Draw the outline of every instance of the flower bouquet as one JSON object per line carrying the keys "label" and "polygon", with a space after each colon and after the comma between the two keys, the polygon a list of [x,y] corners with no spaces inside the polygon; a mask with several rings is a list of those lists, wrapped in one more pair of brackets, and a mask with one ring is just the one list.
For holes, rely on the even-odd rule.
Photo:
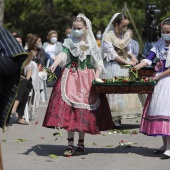
{"label": "flower bouquet", "polygon": [[57,76],[54,74],[56,73],[54,73],[49,69],[45,67],[43,67],[46,72],[47,72],[48,76],[47,81],[49,82],[54,79],[57,79]]}
{"label": "flower bouquet", "polygon": [[139,78],[138,74],[138,70],[137,70],[133,67],[130,65],[124,65],[126,66],[124,67],[129,69],[129,75],[128,77],[124,76],[116,76],[110,79],[102,79],[103,82],[94,81],[93,84],[95,87],[97,92],[101,94],[112,94],[110,93],[121,94],[135,93],[142,94],[148,94],[153,92],[154,86],[156,83],[151,77],[149,78]]}

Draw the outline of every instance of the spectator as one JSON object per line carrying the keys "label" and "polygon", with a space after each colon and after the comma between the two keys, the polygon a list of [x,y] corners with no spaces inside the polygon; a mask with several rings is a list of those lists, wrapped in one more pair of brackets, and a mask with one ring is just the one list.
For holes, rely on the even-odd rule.
{"label": "spectator", "polygon": [[19,34],[16,34],[12,36],[14,36],[14,37],[19,43],[23,48],[25,44],[25,43],[23,39]]}
{"label": "spectator", "polygon": [[43,70],[44,60],[45,52],[43,48],[41,48],[42,43],[41,40],[40,36],[37,34],[32,34],[32,37],[30,34],[30,37],[28,39],[28,51],[31,51],[32,49],[33,53],[33,61],[35,61],[36,62],[38,67],[38,71],[42,71]]}
{"label": "spectator", "polygon": [[9,32],[14,36],[19,34],[20,33],[16,30],[13,30]]}
{"label": "spectator", "polygon": [[66,38],[70,38],[71,28],[67,28],[65,32],[66,34]]}
{"label": "spectator", "polygon": [[139,50],[139,43],[135,40],[133,38],[133,31],[130,29],[128,29],[127,32],[129,32],[130,36],[131,36],[130,47],[132,51],[131,51],[133,55],[137,58],[138,58]]}
{"label": "spectator", "polygon": [[[39,87],[41,88],[42,87],[43,79],[47,79],[47,74],[44,70],[43,67],[45,64],[45,52],[43,48],[42,49],[42,44],[40,36],[38,34],[34,34],[31,36],[30,37],[28,41],[28,48],[29,52],[31,49],[33,52],[33,62],[34,60],[36,64],[37,63],[38,70],[39,82]],[[42,89],[40,89],[41,90],[42,92]]]}
{"label": "spectator", "polygon": [[99,31],[97,31],[96,37],[96,41],[99,48],[101,46],[102,32],[100,29]]}
{"label": "spectator", "polygon": [[[44,48],[46,53],[50,55],[50,65],[52,65],[54,63],[55,57],[56,56],[62,51],[62,45],[61,43],[57,41],[58,37],[58,33],[54,30],[52,30],[48,32],[47,37],[47,41],[49,42],[45,42],[43,45],[43,49]],[[58,66],[55,71],[55,72],[58,77],[61,71],[61,68]]]}
{"label": "spectator", "polygon": [[26,50],[28,50],[28,42],[30,38],[30,36],[31,38],[33,34],[32,33],[28,33],[26,36],[26,42],[24,48]]}
{"label": "spectator", "polygon": [[[18,119],[17,123],[19,124],[28,125],[28,124],[23,117],[26,104],[28,100],[29,93],[32,88],[31,77],[32,71],[31,64],[28,64],[24,69],[22,73],[20,82],[16,99],[15,100],[11,113],[16,116],[16,113],[18,113]],[[21,46],[23,46],[22,42],[22,38],[18,35],[14,35],[14,36]]]}
{"label": "spectator", "polygon": [[19,124],[28,125],[28,124],[23,117],[26,104],[28,100],[30,90],[32,89],[31,77],[32,71],[31,64],[28,64],[24,69],[24,71],[22,75],[21,74],[21,79],[20,84],[18,90],[17,96],[14,103],[11,113],[13,114],[11,115],[16,115],[17,112],[18,114],[18,119],[17,123]]}

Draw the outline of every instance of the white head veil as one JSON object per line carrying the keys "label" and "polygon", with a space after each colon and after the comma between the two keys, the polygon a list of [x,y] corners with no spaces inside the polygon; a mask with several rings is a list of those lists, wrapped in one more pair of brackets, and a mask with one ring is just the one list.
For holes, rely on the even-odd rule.
{"label": "white head veil", "polygon": [[[105,72],[105,67],[104,69],[103,61],[101,55],[100,50],[97,44],[96,40],[92,31],[92,27],[91,22],[84,14],[81,13],[75,18],[79,17],[83,18],[85,21],[87,26],[86,35],[86,39],[90,47],[91,54],[95,62],[94,64],[93,62],[91,63],[95,68],[100,67],[99,69],[101,69],[101,72]],[[70,36],[72,38],[74,38],[73,31],[71,31]]]}
{"label": "white head veil", "polygon": [[103,34],[103,39],[105,35],[110,31],[114,29],[113,24],[113,22],[118,15],[122,13],[118,13],[114,14],[106,28]]}
{"label": "white head veil", "polygon": [[103,44],[103,42],[106,34],[110,31],[114,29],[113,24],[113,22],[118,15],[122,13],[115,13],[112,17],[110,21],[109,22],[109,23],[106,28],[104,32],[102,37],[101,50],[102,57],[104,58],[103,49],[102,50]]}
{"label": "white head veil", "polygon": [[[118,15],[122,13],[117,13],[115,14],[114,14],[106,28],[103,34],[101,48],[101,53],[103,58],[104,58],[103,45],[103,43],[105,39],[106,34],[110,31],[113,31],[114,29],[113,22]],[[124,41],[126,44],[127,45],[130,41],[130,34],[126,32],[124,35]]]}

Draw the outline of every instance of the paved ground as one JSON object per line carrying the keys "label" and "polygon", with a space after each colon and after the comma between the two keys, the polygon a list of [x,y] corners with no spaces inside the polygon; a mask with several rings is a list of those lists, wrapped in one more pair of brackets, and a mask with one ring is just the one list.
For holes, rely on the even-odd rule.
{"label": "paved ground", "polygon": [[[127,134],[110,134],[107,132],[103,132],[99,135],[86,135],[86,141],[85,139],[86,149],[86,155],[80,156],[73,156],[69,158],[63,157],[63,153],[67,144],[66,137],[67,139],[67,134],[65,130],[61,130],[63,136],[58,138],[55,142],[53,134],[56,130],[42,127],[42,123],[46,108],[48,102],[40,104],[40,108],[37,109],[35,119],[28,125],[23,125],[13,124],[4,134],[0,133],[1,141],[3,139],[2,146],[4,165],[5,170],[88,170],[147,170],[151,169],[158,170],[165,170],[170,168],[170,160],[160,160],[159,156],[153,154],[154,149],[160,147],[162,143],[161,141],[161,137],[148,137],[138,133],[133,135]],[[122,121],[124,129],[132,131],[139,129],[140,117],[132,120],[128,119]],[[125,147],[118,145],[121,140],[132,143],[132,147]],[[18,139],[25,139],[26,141],[18,143],[13,142]],[[54,159],[49,157],[50,154],[54,154],[58,156],[58,157]],[[48,98],[52,89],[48,88]],[[77,133],[74,140],[77,141]]]}

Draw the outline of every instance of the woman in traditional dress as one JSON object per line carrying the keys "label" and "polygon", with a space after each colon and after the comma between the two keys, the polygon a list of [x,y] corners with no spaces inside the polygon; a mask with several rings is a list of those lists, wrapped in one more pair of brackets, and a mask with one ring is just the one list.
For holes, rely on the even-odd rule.
{"label": "woman in traditional dress", "polygon": [[148,65],[151,65],[153,60],[157,57],[158,62],[155,69],[156,73],[155,77],[153,79],[157,81],[157,84],[156,84],[152,95],[148,95],[143,112],[140,128],[140,132],[141,132],[149,136],[155,136],[159,135],[162,136],[163,141],[163,145],[159,149],[155,150],[155,154],[159,154],[163,153],[161,159],[169,159],[170,157],[170,51],[168,51],[170,46],[170,18],[168,18],[162,22],[161,30],[162,34],[162,38],[159,39],[151,50],[149,56],[145,59],[141,61],[141,63],[136,66],[134,66],[138,69]]}
{"label": "woman in traditional dress", "polygon": [[[129,76],[129,70],[125,69],[123,65],[127,64],[134,65],[138,62],[134,55],[131,52],[130,46],[130,42],[131,40],[130,35],[127,31],[127,25],[129,24],[129,20],[128,19],[125,15],[120,13],[116,13],[112,18],[107,26],[103,35],[102,44],[102,55],[104,60],[104,64],[106,71],[106,73],[102,75],[102,78],[107,79],[113,78],[116,76]],[[137,115],[141,115],[142,111],[142,105],[140,102],[137,94],[108,94],[107,96],[109,103],[111,111],[114,124],[117,128],[121,127],[120,123],[119,123],[122,118],[132,118],[136,116]]]}
{"label": "woman in traditional dress", "polygon": [[113,123],[111,119],[111,115],[107,99],[105,95],[98,96],[93,86],[92,87],[92,82],[95,78],[99,78],[100,72],[105,72],[103,62],[94,36],[92,31],[91,24],[90,20],[85,16],[83,14],[79,14],[74,20],[71,34],[70,38],[65,39],[62,52],[57,56],[54,63],[50,68],[54,72],[55,68],[59,65],[63,67],[64,66],[61,77],[57,80],[53,89],[44,120],[43,126],[48,127],[58,127],[66,129],[68,132],[68,146],[64,154],[66,156],[74,154],[74,132],[79,132],[79,136],[78,145],[77,149],[75,150],[75,154],[79,154],[84,153],[84,141],[85,133],[93,134],[97,134],[101,131],[112,129]]}

